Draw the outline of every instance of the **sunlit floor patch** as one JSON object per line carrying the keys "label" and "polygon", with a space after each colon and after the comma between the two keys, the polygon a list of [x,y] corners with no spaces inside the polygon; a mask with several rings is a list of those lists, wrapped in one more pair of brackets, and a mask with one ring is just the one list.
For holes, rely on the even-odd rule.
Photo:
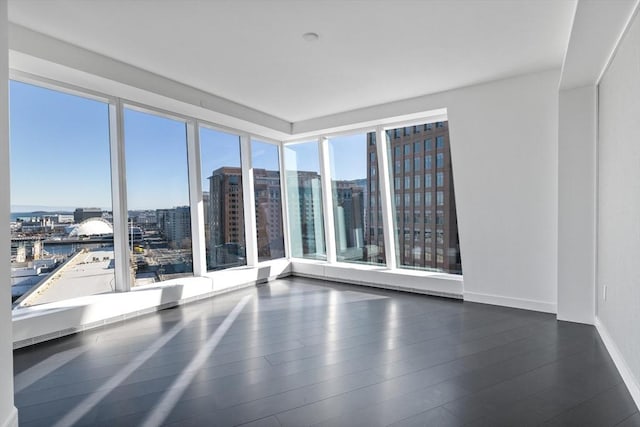
{"label": "sunlit floor patch", "polygon": [[192,360],[162,397],[161,401],[155,405],[153,410],[147,417],[141,427],[153,427],[161,425],[166,419],[173,409],[204,363],[208,360],[210,356],[249,300],[251,296],[247,295],[238,303]]}
{"label": "sunlit floor patch", "polygon": [[73,425],[79,421],[101,401],[106,396],[112,391],[144,363],[181,331],[183,330],[188,322],[182,321],[175,325],[167,332],[143,352],[142,352],[98,389],[82,401],[54,425],[54,427],[68,427]]}

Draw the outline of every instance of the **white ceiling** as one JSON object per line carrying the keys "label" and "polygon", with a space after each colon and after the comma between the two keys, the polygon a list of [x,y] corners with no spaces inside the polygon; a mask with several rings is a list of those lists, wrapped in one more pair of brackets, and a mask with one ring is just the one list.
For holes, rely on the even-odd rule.
{"label": "white ceiling", "polygon": [[[560,66],[566,49],[576,4],[575,0],[370,0],[366,1],[242,0],[231,1],[159,0],[10,0],[9,17],[12,22],[292,122],[296,122],[511,76]],[[320,41],[308,43],[301,37],[306,31],[320,34]]]}

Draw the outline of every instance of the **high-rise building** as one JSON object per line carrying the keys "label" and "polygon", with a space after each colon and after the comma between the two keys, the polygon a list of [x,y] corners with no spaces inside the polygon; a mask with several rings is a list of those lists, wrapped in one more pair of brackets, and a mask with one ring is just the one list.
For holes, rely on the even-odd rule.
{"label": "high-rise building", "polygon": [[160,209],[156,211],[158,225],[160,232],[167,240],[170,246],[178,248],[187,249],[191,248],[191,219],[189,206],[182,206],[169,209]]}
{"label": "high-rise building", "polygon": [[[461,273],[461,262],[449,138],[448,121],[388,130],[390,173],[392,181],[398,261],[400,266],[435,269],[457,274]],[[368,205],[370,209],[369,238],[373,241],[383,239],[381,210],[375,208],[377,203],[376,184],[370,185],[371,195]],[[377,168],[375,133],[368,133],[368,144],[369,180],[374,181]]]}
{"label": "high-rise building", "polygon": [[254,169],[254,182],[256,214],[256,223],[258,250],[258,256],[271,259],[285,257],[283,233],[281,189],[280,184],[280,172],[276,170]]}
{"label": "high-rise building", "polygon": [[289,220],[291,229],[300,230],[300,239],[292,239],[292,254],[305,255],[309,257],[322,257],[326,250],[324,244],[324,227],[322,215],[322,193],[320,175],[314,171],[287,171],[288,204],[294,208],[289,210]]}
{"label": "high-rise building", "polygon": [[222,268],[241,263],[239,258],[244,257],[244,218],[243,195],[241,169],[237,167],[223,167],[213,171],[209,179],[208,207],[206,215],[209,247],[207,256],[208,269]]}

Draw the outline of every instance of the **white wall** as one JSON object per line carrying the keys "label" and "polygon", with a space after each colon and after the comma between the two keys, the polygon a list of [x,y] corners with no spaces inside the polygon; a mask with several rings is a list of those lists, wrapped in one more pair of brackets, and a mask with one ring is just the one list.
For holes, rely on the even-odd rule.
{"label": "white wall", "polygon": [[557,253],[557,140],[558,118],[557,95],[559,71],[553,70],[452,91],[445,100],[449,115],[451,146],[466,300],[497,304],[556,313]]}
{"label": "white wall", "polygon": [[[10,207],[9,196],[9,152],[8,129],[8,63],[7,0],[0,0],[0,224],[7,224],[9,220]],[[0,426],[18,426],[17,412],[13,403],[13,371],[12,334],[10,289],[5,279],[0,289]],[[0,231],[0,277],[6,278],[10,276],[10,244],[9,228],[2,226]]]}
{"label": "white wall", "polygon": [[595,306],[596,178],[596,126],[597,114],[596,107],[597,97],[595,84],[559,92],[558,188],[558,319],[589,324],[594,324]]}
{"label": "white wall", "polygon": [[[640,156],[640,20],[636,17],[599,85],[598,198],[597,318],[596,323],[636,403],[640,406],[640,263]],[[603,296],[605,285],[607,289],[606,301]]]}

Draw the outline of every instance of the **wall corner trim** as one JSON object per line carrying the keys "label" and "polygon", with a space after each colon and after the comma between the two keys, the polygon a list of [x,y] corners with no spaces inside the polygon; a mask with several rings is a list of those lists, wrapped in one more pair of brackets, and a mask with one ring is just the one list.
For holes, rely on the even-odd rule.
{"label": "wall corner trim", "polygon": [[635,378],[615,342],[600,319],[596,317],[595,322],[595,326],[603,342],[622,378],[638,409],[640,410],[640,384],[637,378]]}

